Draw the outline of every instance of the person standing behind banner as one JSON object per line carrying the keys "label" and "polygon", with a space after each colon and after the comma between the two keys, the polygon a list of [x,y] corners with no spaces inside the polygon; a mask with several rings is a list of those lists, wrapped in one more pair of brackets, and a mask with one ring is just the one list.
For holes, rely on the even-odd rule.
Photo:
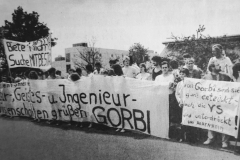
{"label": "person standing behind banner", "polygon": [[121,66],[118,64],[113,65],[112,67],[114,74],[111,76],[123,76],[123,72]]}
{"label": "person standing behind banner", "polygon": [[137,74],[137,72],[134,67],[133,67],[129,65],[130,59],[128,56],[124,56],[123,60],[124,66],[122,69],[122,70],[124,74],[124,76],[131,78],[135,78]]}
{"label": "person standing behind banner", "polygon": [[150,75],[151,74],[147,73],[147,69],[145,64],[143,63],[141,63],[140,66],[140,72],[136,77],[137,79],[144,80],[149,80],[150,76]]}
{"label": "person standing behind banner", "polygon": [[101,68],[101,66],[100,62],[96,62],[95,65],[96,70],[93,72],[93,74],[98,75],[103,75],[104,70],[105,69]]}
{"label": "person standing behind banner", "polygon": [[[208,80],[223,81],[229,81],[232,79],[229,76],[224,73],[221,73],[221,69],[219,64],[215,63],[215,64],[213,63],[209,65],[208,70],[211,72],[206,75],[205,75],[204,79]],[[205,145],[211,144],[214,140],[216,133],[216,132],[209,130],[208,131],[208,139],[202,144],[207,144]],[[222,148],[227,148],[228,146],[228,140],[230,136],[226,135],[227,134],[222,134]]]}
{"label": "person standing behind banner", "polygon": [[88,77],[92,77],[94,75],[93,72],[93,68],[91,64],[90,64],[86,65],[87,78]]}
{"label": "person standing behind banner", "polygon": [[52,69],[51,67],[48,71],[49,75],[47,79],[62,79],[60,77],[56,76],[56,69],[52,67]]}
{"label": "person standing behind banner", "polygon": [[190,58],[186,60],[186,66],[188,67],[186,67],[189,71],[189,77],[192,78],[201,79],[202,74],[202,70],[200,69],[194,69],[194,59],[192,58]]}
{"label": "person standing behind banner", "polygon": [[[215,54],[215,57],[213,57],[209,60],[208,67],[209,69],[210,64],[218,64],[220,65],[221,73],[226,73],[231,79],[232,77],[232,63],[230,59],[229,58],[229,57],[223,55],[223,49],[221,45],[220,44],[216,44],[212,46],[212,52],[214,56]],[[208,71],[209,73],[209,70]]]}
{"label": "person standing behind banner", "polygon": [[[189,70],[187,68],[184,68],[180,69],[179,73],[181,80],[177,85],[176,89],[175,96],[178,102],[179,106],[179,107],[181,110],[181,111],[178,112],[181,114],[181,117],[178,118],[180,118],[180,122],[182,122],[182,113],[182,109],[184,105],[183,102],[183,93],[184,83],[184,79],[185,77],[189,77]],[[186,141],[193,142],[193,136],[191,132],[192,131],[190,126],[185,126],[183,125],[181,126],[180,141]]]}
{"label": "person standing behind banner", "polygon": [[152,59],[152,63],[154,67],[154,69],[152,71],[152,80],[155,81],[155,79],[157,76],[162,74],[162,70],[161,65],[162,60],[160,56],[153,56]]}
{"label": "person standing behind banner", "polygon": [[[163,61],[161,64],[162,74],[157,76],[155,79],[156,82],[162,83],[166,82],[170,84],[174,82],[174,78],[173,74],[169,71],[169,63],[167,61]],[[172,93],[170,90],[170,94]]]}

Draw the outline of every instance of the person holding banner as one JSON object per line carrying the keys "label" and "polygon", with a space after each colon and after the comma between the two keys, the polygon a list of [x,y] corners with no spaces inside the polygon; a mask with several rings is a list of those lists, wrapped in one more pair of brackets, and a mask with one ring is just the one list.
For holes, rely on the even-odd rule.
{"label": "person holding banner", "polygon": [[[213,57],[209,60],[208,67],[209,69],[209,65],[213,63],[215,64],[215,63],[220,65],[220,70],[222,73],[226,73],[231,79],[232,77],[232,63],[229,57],[223,55],[223,48],[220,44],[216,44],[212,46],[212,52],[214,56],[215,54],[215,57]],[[208,72],[212,72],[210,71],[208,70]]]}
{"label": "person holding banner", "polygon": [[[203,78],[207,80],[224,81],[229,81],[232,79],[229,76],[223,73],[219,73],[222,71],[219,64],[215,62],[216,63],[213,63],[208,66],[208,70],[211,72],[207,74],[207,75]],[[216,132],[209,130],[208,131],[208,139],[202,144],[207,144],[205,145],[211,144],[214,140],[216,133]],[[222,134],[222,146],[223,148],[227,148],[228,146],[228,140],[230,136],[226,135],[227,134]]]}

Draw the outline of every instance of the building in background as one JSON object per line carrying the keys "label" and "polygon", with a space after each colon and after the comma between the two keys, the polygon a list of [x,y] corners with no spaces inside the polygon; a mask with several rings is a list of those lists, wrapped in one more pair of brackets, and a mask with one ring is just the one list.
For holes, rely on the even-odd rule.
{"label": "building in background", "polygon": [[[81,52],[85,52],[91,49],[92,49],[92,47],[88,47],[88,44],[86,43],[75,43],[77,44],[73,44],[73,47],[65,49],[65,57],[61,57],[61,56],[56,57],[54,62],[52,62],[52,67],[55,67],[56,69],[61,71],[63,76],[67,76],[67,72],[70,68],[75,69],[76,69],[75,61],[82,62],[84,63],[84,61],[78,57],[80,51]],[[93,49],[97,51],[100,53],[101,57],[101,63],[103,68],[109,68],[109,60],[112,59],[119,59],[119,63],[122,64],[123,62],[122,60],[124,56],[128,56],[130,51],[126,50],[107,49],[101,48],[95,48]],[[147,54],[148,54],[150,58],[154,55],[158,54],[150,49]],[[84,70],[83,73],[84,75]]]}
{"label": "building in background", "polygon": [[[76,61],[84,63],[84,61],[77,55],[81,54],[78,52],[86,52],[94,48],[92,47],[88,47],[87,43],[76,43],[78,44],[73,44],[73,47],[65,49],[66,65],[66,70],[68,70],[71,68],[75,69],[76,67],[76,66],[74,62]],[[129,54],[129,51],[125,50],[106,49],[102,48],[96,48],[96,47],[93,49],[100,53],[101,59],[101,61],[102,67],[107,68],[109,68],[109,60],[112,59],[119,59],[120,63],[122,63],[122,59],[124,55],[125,56]]]}

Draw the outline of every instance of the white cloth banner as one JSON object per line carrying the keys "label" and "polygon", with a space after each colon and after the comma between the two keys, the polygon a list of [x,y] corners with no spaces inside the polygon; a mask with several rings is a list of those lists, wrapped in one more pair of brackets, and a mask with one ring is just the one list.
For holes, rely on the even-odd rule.
{"label": "white cloth banner", "polygon": [[35,68],[39,68],[45,70],[49,69],[51,66],[51,38],[49,35],[48,37],[40,39],[35,41],[29,42],[20,42],[3,39],[5,40],[3,40],[5,51],[6,56],[8,63],[9,68],[24,67]]}
{"label": "white cloth banner", "polygon": [[239,120],[238,121],[239,113],[239,109],[240,83],[219,81],[206,80],[186,78],[185,80],[184,78],[183,99],[184,106],[183,111],[182,124],[195,127],[206,129],[230,135],[237,137],[238,132]]}
{"label": "white cloth banner", "polygon": [[2,83],[0,89],[1,93],[0,100],[0,113],[16,116],[27,116],[35,118],[46,119],[83,122],[84,121],[97,123],[107,125],[111,127],[128,129],[140,131],[144,133],[164,138],[168,138],[169,122],[169,110],[168,89],[168,85],[159,85],[152,81],[145,81],[134,79],[119,77],[107,77],[95,75],[91,77],[82,77],[81,80],[74,82],[65,79],[57,80],[32,80],[24,82],[10,84]]}

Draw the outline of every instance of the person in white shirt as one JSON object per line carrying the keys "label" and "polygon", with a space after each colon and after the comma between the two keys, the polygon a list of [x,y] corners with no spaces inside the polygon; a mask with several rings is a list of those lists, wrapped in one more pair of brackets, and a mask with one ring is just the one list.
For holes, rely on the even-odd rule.
{"label": "person in white shirt", "polygon": [[145,64],[143,63],[141,64],[140,65],[140,72],[136,77],[137,79],[144,80],[149,80],[150,76],[150,75],[151,74],[147,73],[147,69]]}
{"label": "person in white shirt", "polygon": [[122,70],[123,70],[124,76],[131,78],[135,78],[137,73],[137,72],[134,67],[133,67],[129,65],[130,59],[128,56],[125,56],[123,59],[124,66]]}
{"label": "person in white shirt", "polygon": [[174,77],[172,73],[170,72],[169,71],[169,63],[167,61],[163,61],[161,64],[162,70],[162,74],[157,76],[155,80],[156,82],[165,83],[163,82],[173,83],[174,81]]}
{"label": "person in white shirt", "polygon": [[[224,73],[228,75],[230,78],[234,78],[232,76],[232,63],[229,57],[223,55],[223,49],[221,45],[220,44],[216,44],[212,46],[212,52],[214,56],[215,54],[215,57],[212,57],[209,61],[207,69],[208,68],[209,68],[210,64],[215,64],[216,66],[216,64],[220,65],[221,72],[219,73]],[[210,73],[209,69],[208,71]]]}

